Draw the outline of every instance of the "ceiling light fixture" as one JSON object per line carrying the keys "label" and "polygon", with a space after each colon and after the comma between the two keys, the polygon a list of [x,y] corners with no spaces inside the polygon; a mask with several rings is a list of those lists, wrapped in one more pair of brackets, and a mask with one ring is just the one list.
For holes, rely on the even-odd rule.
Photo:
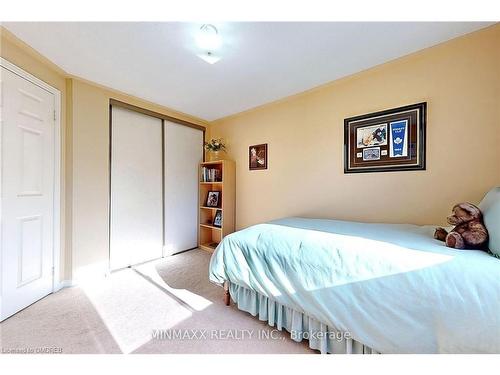
{"label": "ceiling light fixture", "polygon": [[222,41],[217,29],[214,25],[209,24],[205,24],[200,27],[200,29],[196,37],[196,43],[199,48],[204,51],[200,54],[197,55],[209,64],[213,64],[220,60],[220,56],[217,56],[215,52],[222,45]]}

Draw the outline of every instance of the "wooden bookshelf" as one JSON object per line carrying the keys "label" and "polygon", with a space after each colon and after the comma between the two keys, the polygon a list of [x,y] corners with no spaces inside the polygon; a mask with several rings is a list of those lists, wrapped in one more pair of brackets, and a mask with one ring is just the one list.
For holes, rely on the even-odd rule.
{"label": "wooden bookshelf", "polygon": [[[199,175],[199,217],[198,240],[200,248],[209,252],[213,252],[218,244],[222,241],[223,237],[235,231],[235,165],[234,161],[226,160],[214,161],[204,162],[200,164]],[[204,167],[211,169],[217,169],[221,179],[217,181],[204,181],[202,171]],[[209,191],[220,191],[219,203],[218,207],[206,207],[207,199]],[[222,227],[220,228],[213,225],[214,218],[218,210],[222,211]]]}

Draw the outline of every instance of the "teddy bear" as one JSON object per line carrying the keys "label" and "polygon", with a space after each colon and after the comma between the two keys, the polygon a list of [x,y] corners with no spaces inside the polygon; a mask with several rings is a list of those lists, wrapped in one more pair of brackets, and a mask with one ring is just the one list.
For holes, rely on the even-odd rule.
{"label": "teddy bear", "polygon": [[437,228],[434,234],[434,238],[445,242],[448,247],[459,249],[469,248],[478,249],[484,248],[488,240],[488,231],[483,223],[481,210],[476,206],[468,202],[455,205],[452,210],[452,214],[447,217],[447,222],[451,225],[455,226],[449,233],[443,228]]}

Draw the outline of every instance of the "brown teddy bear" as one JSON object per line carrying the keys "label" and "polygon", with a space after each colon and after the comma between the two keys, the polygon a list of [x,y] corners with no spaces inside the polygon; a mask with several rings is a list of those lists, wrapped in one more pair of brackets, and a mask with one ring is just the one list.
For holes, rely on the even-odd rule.
{"label": "brown teddy bear", "polygon": [[455,225],[454,229],[449,233],[443,228],[437,228],[434,234],[434,238],[445,242],[448,247],[459,249],[470,248],[480,249],[484,247],[488,240],[488,232],[483,223],[481,210],[478,207],[470,203],[461,203],[454,206],[452,210],[452,215],[447,217],[447,222],[451,225]]}

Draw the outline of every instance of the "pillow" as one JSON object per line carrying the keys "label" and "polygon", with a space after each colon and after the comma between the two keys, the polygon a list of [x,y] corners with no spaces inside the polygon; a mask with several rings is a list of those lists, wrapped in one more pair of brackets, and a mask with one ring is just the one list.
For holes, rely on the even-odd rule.
{"label": "pillow", "polygon": [[497,256],[500,256],[500,187],[495,187],[488,192],[479,205],[479,207],[483,214],[484,223],[489,233],[489,241],[488,246],[491,252]]}

